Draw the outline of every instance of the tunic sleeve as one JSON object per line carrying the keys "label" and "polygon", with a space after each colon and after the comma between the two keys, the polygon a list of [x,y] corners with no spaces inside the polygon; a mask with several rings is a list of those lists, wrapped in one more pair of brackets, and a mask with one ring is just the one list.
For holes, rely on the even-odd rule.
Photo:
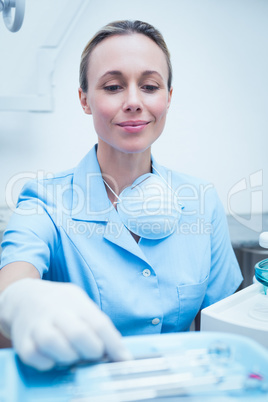
{"label": "tunic sleeve", "polygon": [[58,238],[57,233],[57,229],[52,217],[55,212],[55,206],[52,197],[49,196],[43,184],[37,181],[31,181],[25,185],[19,197],[16,209],[13,214],[4,233],[2,245],[3,251],[1,257],[0,269],[10,263],[20,261],[28,262],[34,265],[39,272],[41,277],[49,270],[50,260],[57,249]]}
{"label": "tunic sleeve", "polygon": [[208,285],[205,297],[202,304],[201,308],[204,308],[232,294],[236,291],[243,279],[242,274],[231,244],[227,220],[224,209],[215,190],[213,189],[214,207],[211,224],[212,224],[211,239],[211,266]]}

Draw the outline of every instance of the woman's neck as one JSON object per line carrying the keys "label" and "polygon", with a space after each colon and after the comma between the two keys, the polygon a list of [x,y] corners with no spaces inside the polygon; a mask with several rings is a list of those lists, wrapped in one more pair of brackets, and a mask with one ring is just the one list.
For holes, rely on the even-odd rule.
{"label": "woman's neck", "polygon": [[[116,194],[119,195],[124,188],[130,185],[139,177],[143,174],[151,172],[151,152],[150,147],[143,152],[139,153],[126,153],[119,151],[100,140],[98,145],[97,156],[101,171],[104,179]],[[116,199],[108,189],[108,195],[111,201]]]}

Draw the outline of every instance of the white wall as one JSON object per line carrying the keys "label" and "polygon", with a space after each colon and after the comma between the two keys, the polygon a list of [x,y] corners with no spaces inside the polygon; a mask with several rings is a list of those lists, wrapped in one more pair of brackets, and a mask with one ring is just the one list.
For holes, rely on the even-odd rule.
{"label": "white wall", "polygon": [[[96,141],[96,135],[90,117],[83,114],[77,97],[79,60],[84,45],[97,30],[109,21],[128,18],[145,20],[158,27],[163,34],[171,51],[174,74],[174,95],[165,132],[153,147],[153,153],[162,164],[183,172],[205,178],[214,184],[227,211],[227,196],[237,183],[244,179],[247,189],[234,194],[231,199],[232,210],[237,213],[262,212],[260,199],[252,199],[250,191],[263,193],[263,210],[268,211],[268,106],[268,0],[138,0],[131,2],[120,0],[85,0],[88,5],[65,44],[56,63],[53,79],[54,113],[0,112],[0,206],[5,204],[5,189],[11,177],[22,172],[35,172],[42,169],[45,173],[59,171],[75,166]],[[37,84],[36,51],[44,42],[55,24],[60,28],[64,7],[77,7],[78,2],[63,0],[48,0],[44,1],[26,0],[26,14],[22,29],[15,35],[6,30],[0,15],[0,95],[35,93]],[[250,190],[249,185],[250,174],[258,172],[252,184],[259,185]],[[19,191],[22,181],[15,186],[15,194]]]}

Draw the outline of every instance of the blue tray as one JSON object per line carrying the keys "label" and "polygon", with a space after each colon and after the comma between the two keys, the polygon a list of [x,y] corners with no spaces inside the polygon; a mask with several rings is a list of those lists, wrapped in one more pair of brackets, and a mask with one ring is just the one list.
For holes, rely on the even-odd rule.
{"label": "blue tray", "polygon": [[0,351],[0,402],[80,402],[147,401],[153,400],[162,401],[204,401],[209,402],[238,401],[249,402],[268,401],[268,350],[248,338],[236,335],[210,332],[186,333],[125,337],[124,341],[136,359],[126,369],[123,363],[103,363],[93,364],[85,363],[66,368],[56,369],[43,373],[24,365],[17,357],[12,349],[4,349]]}

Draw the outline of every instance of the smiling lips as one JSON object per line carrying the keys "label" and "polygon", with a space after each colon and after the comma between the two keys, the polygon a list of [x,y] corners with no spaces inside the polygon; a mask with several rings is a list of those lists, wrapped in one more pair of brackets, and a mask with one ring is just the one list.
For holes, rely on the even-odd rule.
{"label": "smiling lips", "polygon": [[132,133],[136,133],[144,129],[149,123],[150,122],[146,121],[137,120],[135,121],[127,121],[120,123],[116,124],[120,127],[125,131]]}

